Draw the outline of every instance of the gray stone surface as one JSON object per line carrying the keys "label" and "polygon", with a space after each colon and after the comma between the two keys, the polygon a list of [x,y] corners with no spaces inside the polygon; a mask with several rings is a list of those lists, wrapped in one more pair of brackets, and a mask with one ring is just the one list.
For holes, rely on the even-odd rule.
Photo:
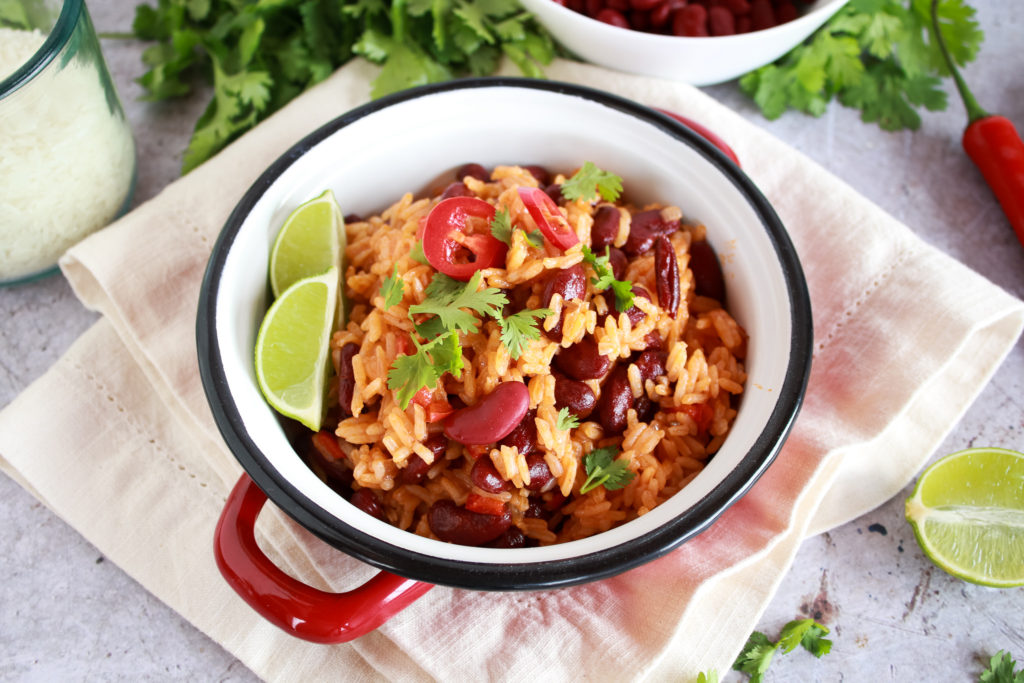
{"label": "gray stone surface", "polygon": [[[974,681],[990,654],[1005,648],[1024,660],[1024,589],[994,590],[968,584],[944,574],[923,557],[901,512],[909,487],[881,507],[848,524],[806,541],[758,627],[774,638],[787,620],[810,614],[833,629],[834,652],[819,661],[800,651],[777,658],[767,681]],[[141,587],[68,526],[7,477],[0,477],[0,577],[0,680],[159,680],[248,681],[256,678],[234,658]],[[913,229],[920,237],[1024,299],[1024,253],[984,183],[959,146],[964,114],[952,91],[948,112],[926,114],[920,131],[889,133],[859,121],[856,113],[834,105],[818,120],[791,113],[774,122],[765,121],[733,83],[707,88],[710,94],[822,164]],[[53,363],[97,317],[79,304],[60,275],[32,284],[0,290],[0,408]],[[152,196],[177,176],[185,140],[205,103],[201,97],[177,103],[139,103],[140,46],[129,41],[105,40],[102,45],[139,143],[139,182],[136,205]],[[1024,130],[1024,55],[1018,42],[1024,28],[1024,4],[982,0],[975,3],[987,37],[980,56],[964,73],[984,106],[1007,115]],[[1024,451],[1024,344],[1018,344],[993,380],[935,453],[935,457],[969,446],[994,445]],[[90,0],[89,7],[99,32],[127,31],[134,2]]]}

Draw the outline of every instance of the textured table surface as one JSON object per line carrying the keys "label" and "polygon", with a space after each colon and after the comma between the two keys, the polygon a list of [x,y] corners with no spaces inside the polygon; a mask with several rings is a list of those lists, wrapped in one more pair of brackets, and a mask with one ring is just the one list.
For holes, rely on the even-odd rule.
{"label": "textured table surface", "polygon": [[[989,655],[1004,648],[1024,660],[1024,589],[996,590],[968,584],[947,575],[924,559],[901,513],[909,488],[863,517],[805,542],[758,627],[773,639],[788,620],[809,614],[832,629],[833,652],[819,661],[801,651],[776,658],[767,681],[975,681]],[[11,480],[0,475],[0,666],[0,680],[255,680],[246,667],[141,587],[72,529]],[[958,144],[965,118],[954,92],[947,112],[925,114],[919,131],[888,133],[860,121],[856,112],[832,105],[820,119],[789,113],[773,123],[764,119],[733,83],[706,88],[707,92],[829,169],[911,228],[918,236],[1024,299],[1024,253],[990,193]],[[52,365],[70,344],[97,319],[82,307],[60,274],[32,284],[0,290],[0,408]],[[181,154],[193,124],[206,103],[201,98],[161,105],[138,102],[141,46],[131,41],[105,40],[102,46],[139,144],[139,180],[136,205],[156,194],[179,174]],[[983,106],[1008,116],[1024,131],[1024,54],[1018,41],[1024,30],[1024,3],[981,0],[975,3],[986,37],[980,56],[964,72]],[[990,445],[1024,450],[1024,343],[1018,343],[996,376],[934,454],[934,458],[966,447]],[[128,31],[135,3],[121,0],[90,0],[88,4],[99,33]],[[725,680],[746,680],[732,673]]]}

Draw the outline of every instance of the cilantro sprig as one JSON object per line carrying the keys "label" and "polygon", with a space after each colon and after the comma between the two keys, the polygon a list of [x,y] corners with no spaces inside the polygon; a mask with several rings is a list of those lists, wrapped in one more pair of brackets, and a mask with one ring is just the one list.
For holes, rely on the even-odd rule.
{"label": "cilantro sprig", "polygon": [[[395,392],[395,397],[402,409],[406,409],[412,398],[421,388],[434,386],[448,372],[458,379],[464,366],[459,334],[477,331],[483,319],[493,318],[501,327],[501,341],[508,348],[511,359],[519,358],[529,340],[539,338],[538,320],[552,314],[548,309],[527,309],[506,317],[501,313],[508,300],[504,293],[493,287],[480,288],[483,273],[477,270],[468,282],[461,282],[441,273],[435,273],[425,290],[425,298],[421,303],[410,306],[407,313],[415,323],[416,334],[411,336],[416,352],[395,359],[388,373],[388,388]],[[397,266],[380,290],[387,305],[389,294],[394,301],[396,286],[399,290],[397,302],[401,300],[401,280],[397,278]],[[392,278],[397,279],[397,285],[388,283]]]}
{"label": "cilantro sprig", "polygon": [[631,281],[615,279],[610,263],[610,250],[606,247],[605,255],[598,257],[588,246],[583,245],[582,249],[583,257],[583,262],[589,264],[595,272],[596,277],[592,278],[591,281],[595,288],[601,291],[611,288],[616,299],[616,310],[621,312],[629,310],[633,306],[635,297]]}
{"label": "cilantro sprig", "polygon": [[398,274],[397,265],[395,265],[392,272],[384,281],[379,291],[384,300],[384,306],[385,310],[399,303],[403,297],[403,282]]}
{"label": "cilantro sprig", "polygon": [[628,461],[616,458],[620,451],[615,445],[602,448],[593,450],[585,456],[584,461],[585,470],[588,476],[580,490],[580,494],[585,494],[599,486],[603,486],[610,491],[622,488],[629,484],[636,475],[628,467]]}
{"label": "cilantro sprig", "polygon": [[757,631],[753,632],[733,665],[734,670],[751,675],[750,683],[761,683],[776,651],[781,651],[784,655],[801,646],[816,657],[820,658],[831,651],[832,641],[822,637],[830,632],[826,627],[811,619],[792,620],[784,626],[777,642],[771,642],[765,634]]}
{"label": "cilantro sprig", "polygon": [[503,55],[516,64],[525,76],[540,77],[557,52],[550,35],[514,0],[358,0],[352,3],[329,0],[153,0],[138,3],[132,28],[133,37],[154,43],[144,51],[142,60],[148,70],[139,80],[149,101],[187,96],[205,81],[214,87],[209,105],[198,121],[184,157],[183,172],[191,170],[249,129],[358,54],[382,66],[370,92],[374,98],[402,89],[465,75],[483,76],[495,72]]}
{"label": "cilantro sprig", "polygon": [[558,413],[556,423],[556,428],[561,431],[567,431],[578,427],[580,423],[579,418],[575,415],[570,413],[568,407],[562,407]]}
{"label": "cilantro sprig", "polygon": [[562,196],[572,201],[582,199],[590,201],[598,199],[598,195],[606,201],[614,202],[619,197],[622,191],[622,180],[619,176],[601,169],[590,161],[586,161],[574,174],[561,185]]}
{"label": "cilantro sprig", "polygon": [[[878,124],[883,130],[918,129],[921,120],[917,109],[944,110],[947,104],[946,94],[941,88],[941,78],[950,74],[929,31],[929,0],[851,0],[809,39],[775,62],[747,74],[740,79],[740,88],[751,96],[767,118],[774,119],[790,108],[815,116],[823,115],[829,101],[836,98],[845,106],[860,110],[862,121]],[[976,11],[962,0],[941,0],[937,8],[942,34],[957,64],[963,65],[973,60],[983,39],[983,33],[974,17]]]}
{"label": "cilantro sprig", "polygon": [[[509,246],[512,246],[512,238],[514,230],[509,213],[507,209],[502,209],[497,211],[495,217],[492,221],[490,228],[492,236]],[[523,233],[526,240],[531,246],[539,248],[543,245],[543,236],[539,229],[528,233],[523,229]]]}
{"label": "cilantro sprig", "polygon": [[1024,683],[1024,669],[1016,670],[1016,663],[1009,652],[1005,652],[1001,650],[994,655],[990,659],[988,668],[982,672],[978,679],[978,683]]}

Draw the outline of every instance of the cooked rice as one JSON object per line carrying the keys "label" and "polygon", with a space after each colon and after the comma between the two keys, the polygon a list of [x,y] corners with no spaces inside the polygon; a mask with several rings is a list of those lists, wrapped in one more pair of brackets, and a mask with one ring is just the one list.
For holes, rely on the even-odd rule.
{"label": "cooked rice", "polygon": [[[542,336],[529,342],[518,359],[511,359],[495,320],[484,321],[476,332],[461,334],[464,368],[461,378],[443,377],[443,390],[470,406],[505,381],[526,382],[540,450],[556,484],[540,494],[526,489],[531,477],[526,457],[508,444],[468,448],[452,441],[439,457],[423,443],[443,430],[442,422],[429,422],[423,406],[413,402],[403,411],[387,386],[387,373],[395,358],[409,351],[408,336],[414,329],[407,310],[423,300],[434,270],[410,257],[420,223],[439,199],[405,195],[378,215],[347,222],[346,295],[351,305],[348,322],[332,339],[336,367],[340,362],[340,348],[352,342],[359,347],[351,363],[355,386],[351,405],[342,407],[352,415],[336,422],[335,433],[347,460],[341,464],[351,472],[351,489],[368,488],[378,491],[387,519],[398,527],[433,537],[426,514],[432,503],[445,498],[463,506],[472,493],[507,505],[515,526],[533,543],[544,545],[590,536],[647,513],[687,485],[721,446],[732,422],[745,381],[746,334],[719,302],[695,295],[689,263],[690,242],[704,238],[705,226],[684,224],[670,238],[679,260],[682,303],[675,319],[658,307],[652,251],[631,259],[625,277],[650,292],[653,300],[635,298],[645,317],[635,326],[624,312],[616,314],[603,294],[589,285],[584,300],[563,301],[557,293],[547,306],[554,312],[539,324],[548,331],[561,320],[563,336],[559,343]],[[559,430],[552,360],[562,350],[591,335],[601,353],[616,363],[628,363],[628,379],[633,398],[646,397],[659,407],[650,422],[642,422],[631,408],[624,432],[606,436],[596,412],[572,430]],[[515,189],[522,185],[537,187],[535,177],[518,166],[498,166],[487,182],[468,177],[463,182],[476,195],[508,209],[514,224],[526,230],[514,230],[504,267],[484,270],[485,285],[504,289],[528,287],[527,308],[541,308],[544,284],[549,273],[582,262],[580,245],[563,252],[546,243],[538,249],[524,238],[536,227]],[[604,446],[617,446],[635,477],[625,487],[609,491],[602,485],[582,495],[585,455]],[[646,348],[649,334],[660,335],[666,356],[664,377],[645,379],[630,357]],[[487,458],[513,489],[495,495],[473,486],[469,471],[478,457]],[[578,200],[565,206],[567,217],[583,244],[589,244],[594,213],[601,204]],[[380,287],[396,265],[406,292],[402,301],[384,311]],[[421,484],[400,484],[400,475],[416,455],[430,466]],[[620,206],[621,220],[613,245],[622,246],[629,236],[631,214],[651,207]],[[678,206],[657,206],[667,218],[683,216]],[[532,503],[548,509],[547,520],[530,513]],[[587,380],[599,400],[603,381]]]}

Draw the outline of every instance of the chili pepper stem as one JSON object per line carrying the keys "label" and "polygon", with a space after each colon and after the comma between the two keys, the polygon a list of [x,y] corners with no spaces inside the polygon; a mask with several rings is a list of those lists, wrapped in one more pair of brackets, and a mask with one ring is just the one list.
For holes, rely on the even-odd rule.
{"label": "chili pepper stem", "polygon": [[980,106],[962,77],[950,53],[940,30],[937,8],[938,0],[931,0],[930,11],[933,32],[941,53],[950,71],[968,115],[970,124],[991,114]]}

